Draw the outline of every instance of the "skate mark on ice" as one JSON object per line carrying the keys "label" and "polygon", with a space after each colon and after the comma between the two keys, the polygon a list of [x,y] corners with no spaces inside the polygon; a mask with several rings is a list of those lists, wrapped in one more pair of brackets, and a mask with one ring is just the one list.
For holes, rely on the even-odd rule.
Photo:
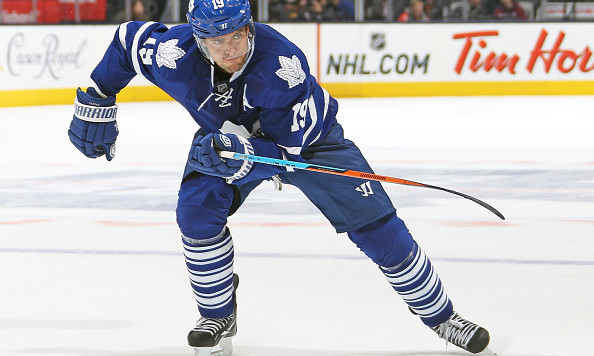
{"label": "skate mark on ice", "polygon": [[39,329],[62,330],[105,330],[129,328],[134,326],[133,322],[125,320],[99,320],[93,319],[83,320],[79,319],[69,320],[50,320],[28,319],[12,319],[0,318],[0,329]]}
{"label": "skate mark on ice", "polygon": [[55,356],[73,355],[96,356],[187,356],[192,355],[192,349],[186,346],[166,348],[141,349],[133,351],[108,350],[102,349],[78,348],[68,347],[63,347],[26,348],[14,351],[8,356],[27,355],[38,356],[42,355],[47,356],[57,355]]}
{"label": "skate mark on ice", "polygon": [[[65,254],[98,255],[138,255],[161,256],[173,256],[178,257],[183,254],[177,251],[121,250],[96,250],[74,249],[55,249],[33,248],[15,248],[5,247],[0,249],[0,253],[22,253],[45,254]],[[476,263],[520,265],[540,265],[563,266],[569,265],[578,266],[594,266],[594,261],[580,260],[544,260],[481,258],[436,257],[432,257],[433,261],[457,263]],[[264,258],[287,259],[333,260],[352,260],[367,261],[368,257],[357,255],[334,255],[312,254],[269,253],[235,253],[236,258],[253,258],[257,259]]]}
{"label": "skate mark on ice", "polygon": [[[461,350],[443,350],[439,351],[435,350],[415,351],[355,351],[333,350],[323,350],[301,349],[288,348],[244,347],[236,345],[232,356],[466,356],[473,355],[468,352]],[[504,353],[495,352],[487,348],[486,350],[475,355],[482,356],[550,356],[545,354]]]}
{"label": "skate mark on ice", "polygon": [[[276,348],[256,347],[243,347],[236,345],[232,356],[467,356],[471,354],[462,350],[445,350],[439,351],[435,350],[417,351],[356,351],[334,350],[320,350],[306,349],[284,348],[280,347]],[[537,356],[535,355],[504,355],[498,354],[498,356]],[[493,355],[493,353],[480,353],[476,355],[482,356]]]}

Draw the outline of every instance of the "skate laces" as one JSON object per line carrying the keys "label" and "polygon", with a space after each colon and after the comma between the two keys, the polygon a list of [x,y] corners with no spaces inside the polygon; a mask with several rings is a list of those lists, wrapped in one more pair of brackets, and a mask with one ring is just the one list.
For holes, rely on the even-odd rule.
{"label": "skate laces", "polygon": [[221,330],[226,329],[229,323],[233,319],[233,315],[226,318],[216,319],[218,318],[209,318],[201,317],[198,321],[196,325],[193,330],[199,332],[203,332],[208,333],[212,335],[218,334]]}
{"label": "skate laces", "polygon": [[432,328],[437,333],[439,337],[445,339],[447,345],[449,342],[461,347],[465,348],[470,340],[474,335],[476,330],[478,330],[479,326],[468,321],[462,318],[455,312],[448,320]]}

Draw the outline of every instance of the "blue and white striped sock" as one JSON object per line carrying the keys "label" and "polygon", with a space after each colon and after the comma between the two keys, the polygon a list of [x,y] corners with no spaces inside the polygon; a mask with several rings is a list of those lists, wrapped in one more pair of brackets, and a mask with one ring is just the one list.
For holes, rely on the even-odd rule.
{"label": "blue and white striped sock", "polygon": [[438,325],[449,318],[453,312],[453,306],[446,293],[438,276],[435,272],[428,258],[418,245],[415,243],[414,248],[409,257],[399,265],[391,268],[381,267],[380,268],[387,278],[390,284],[410,307],[421,319],[425,324],[431,327]]}
{"label": "blue and white striped sock", "polygon": [[182,235],[184,247],[184,254],[186,263],[195,297],[201,316],[212,318],[222,318],[230,316],[233,312],[233,269],[234,251],[232,237],[226,227],[218,236],[205,240],[192,239]]}

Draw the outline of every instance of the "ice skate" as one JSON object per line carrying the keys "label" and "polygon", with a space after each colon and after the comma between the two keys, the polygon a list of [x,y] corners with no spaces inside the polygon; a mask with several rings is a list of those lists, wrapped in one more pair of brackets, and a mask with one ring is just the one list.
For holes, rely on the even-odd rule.
{"label": "ice skate", "polygon": [[451,343],[459,347],[472,353],[479,353],[486,349],[490,339],[488,331],[482,327],[466,320],[459,316],[456,312],[446,321],[430,329],[434,330],[437,333],[439,337],[446,340],[446,343]]}
{"label": "ice skate", "polygon": [[[188,333],[188,344],[195,349],[195,356],[231,356],[233,351],[232,338],[236,334],[237,330],[236,318],[237,314],[237,305],[234,291],[233,295],[235,302],[233,314],[229,317],[217,319],[218,318],[207,318],[203,317],[199,319],[195,327]],[[234,290],[238,287],[239,281],[238,275],[233,274],[233,282]]]}

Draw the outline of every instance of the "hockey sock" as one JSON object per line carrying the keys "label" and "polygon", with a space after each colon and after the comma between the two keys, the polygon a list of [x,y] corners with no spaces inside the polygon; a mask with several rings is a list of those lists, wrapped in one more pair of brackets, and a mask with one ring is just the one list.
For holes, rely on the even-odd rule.
{"label": "hockey sock", "polygon": [[200,313],[203,317],[216,318],[224,318],[230,316],[233,312],[233,265],[234,253],[232,237],[228,229],[224,228],[220,234],[212,238],[204,240],[193,239],[183,236],[184,254],[190,277],[191,284]]}
{"label": "hockey sock", "polygon": [[416,314],[418,314],[422,321],[427,325],[431,327],[435,326],[447,320],[453,314],[453,307],[451,302],[446,294],[438,276],[435,272],[429,260],[425,254],[415,242],[413,248],[408,258],[398,265],[393,267],[380,267],[391,285]]}

